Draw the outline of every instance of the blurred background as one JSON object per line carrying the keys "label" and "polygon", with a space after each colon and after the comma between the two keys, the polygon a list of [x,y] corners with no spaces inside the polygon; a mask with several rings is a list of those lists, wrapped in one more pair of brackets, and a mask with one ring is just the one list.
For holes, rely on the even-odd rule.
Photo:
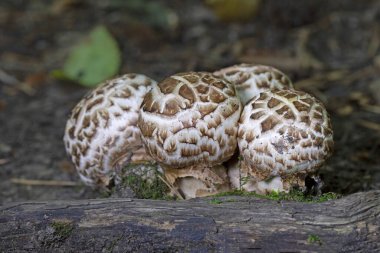
{"label": "blurred background", "polygon": [[211,71],[237,63],[251,63],[275,66],[291,77],[296,88],[309,92],[324,102],[331,115],[335,136],[335,153],[321,171],[326,186],[325,190],[344,194],[380,188],[380,1],[328,0],[264,0],[54,0],[1,0],[0,5],[0,204],[13,201],[59,199],[73,199],[103,197],[100,193],[81,185],[73,166],[65,154],[62,140],[65,124],[70,111],[86,92],[104,80],[120,74],[134,72],[143,73],[159,81],[176,72],[191,71]]}

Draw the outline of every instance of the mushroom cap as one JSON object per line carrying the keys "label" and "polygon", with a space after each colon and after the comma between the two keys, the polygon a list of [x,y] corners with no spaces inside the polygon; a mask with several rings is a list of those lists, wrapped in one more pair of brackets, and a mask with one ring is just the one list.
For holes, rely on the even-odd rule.
{"label": "mushroom cap", "polygon": [[244,105],[250,100],[261,92],[268,90],[274,90],[293,89],[293,85],[289,78],[282,72],[275,68],[269,66],[259,65],[243,64],[227,67],[220,70],[214,72],[215,76],[222,78],[235,85],[236,90],[240,98],[243,105]]}
{"label": "mushroom cap", "polygon": [[291,177],[297,174],[300,175],[315,172],[331,154],[333,149],[333,135],[332,128],[328,114],[322,103],[315,98],[305,92],[292,90],[283,90],[279,91],[266,91],[255,97],[244,107],[239,123],[238,142],[240,153],[242,157],[241,166],[242,173],[248,169],[248,174],[254,177],[258,181],[264,180],[274,176]]}
{"label": "mushroom cap", "polygon": [[144,96],[150,88],[151,84],[155,84],[155,81],[141,74],[127,74],[118,78],[107,81],[86,95],[73,109],[70,117],[67,122],[64,137],[65,149],[70,156],[81,178],[87,185],[100,186],[107,186],[111,179],[115,177],[117,167],[122,165],[130,160],[134,152],[142,148],[142,144],[140,135],[140,130],[137,126],[138,112]]}
{"label": "mushroom cap", "polygon": [[242,107],[233,85],[208,73],[202,72],[188,72],[174,75],[169,77],[157,84],[153,84],[151,91],[147,93],[141,106],[138,124],[142,133],[142,138],[148,154],[161,164],[170,168],[181,168],[198,164],[203,164],[210,166],[220,164],[231,157],[236,149],[237,143],[236,137],[239,119]]}

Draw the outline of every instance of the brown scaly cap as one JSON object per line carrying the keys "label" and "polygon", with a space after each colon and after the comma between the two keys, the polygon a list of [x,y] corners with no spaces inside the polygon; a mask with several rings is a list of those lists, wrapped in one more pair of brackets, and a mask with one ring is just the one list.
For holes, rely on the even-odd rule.
{"label": "brown scaly cap", "polygon": [[244,105],[255,96],[264,91],[270,90],[274,90],[293,89],[292,81],[287,77],[284,73],[277,69],[269,66],[261,65],[244,64],[240,64],[224,68],[213,73],[214,75],[227,81],[235,85],[235,87],[243,105]]}
{"label": "brown scaly cap", "polygon": [[279,91],[267,91],[262,93],[254,98],[245,106],[239,122],[238,141],[239,149],[243,160],[242,173],[248,174],[258,181],[264,180],[273,176],[280,176],[284,178],[294,177],[294,175],[299,175],[303,178],[306,174],[315,172],[333,152],[333,134],[329,116],[323,104],[315,98],[305,92],[292,90],[281,90]]}
{"label": "brown scaly cap", "polygon": [[188,72],[174,75],[153,86],[151,91],[145,97],[140,112],[138,124],[142,133],[142,139],[149,154],[162,165],[172,168],[180,168],[202,163],[208,166],[220,164],[231,157],[236,147],[237,124],[241,110],[241,104],[235,92],[233,85],[208,73],[202,72]]}
{"label": "brown scaly cap", "polygon": [[[115,168],[134,158],[134,151],[141,150],[142,146],[140,135],[140,130],[137,126],[138,112],[144,96],[150,88],[151,84],[155,84],[155,81],[143,75],[137,74],[128,74],[106,82],[85,96],[74,108],[67,122],[65,131],[64,140],[66,150],[73,162],[81,178],[86,184],[94,186],[107,186],[116,173]],[[140,158],[145,156],[138,152]]]}

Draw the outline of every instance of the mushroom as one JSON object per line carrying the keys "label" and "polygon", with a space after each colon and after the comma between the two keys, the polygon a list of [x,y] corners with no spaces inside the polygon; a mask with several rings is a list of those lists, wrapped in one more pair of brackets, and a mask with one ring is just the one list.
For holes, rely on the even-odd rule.
{"label": "mushroom", "polygon": [[232,156],[237,146],[237,136],[238,121],[241,111],[241,104],[237,96],[233,85],[208,73],[202,72],[188,72],[174,75],[169,77],[157,84],[152,84],[152,90],[148,92],[143,101],[138,122],[142,135],[142,139],[148,154],[162,166],[167,180],[184,198],[201,197],[230,189],[226,170],[221,164]]}
{"label": "mushroom", "polygon": [[88,185],[94,186],[105,187],[109,186],[113,179],[118,179],[118,171],[123,166],[131,162],[140,162],[152,159],[146,154],[142,144],[140,134],[140,130],[137,126],[138,112],[144,96],[155,81],[141,74],[127,74],[118,78],[105,82],[85,96],[74,108],[66,125],[64,137],[65,149],[70,156],[83,182]]}
{"label": "mushroom", "polygon": [[237,174],[235,169],[230,172],[230,176],[236,177],[232,180],[237,188],[238,182],[244,190],[266,193],[274,190],[287,192],[293,187],[299,187],[305,189],[305,176],[315,174],[317,170],[331,154],[333,149],[333,133],[328,113],[322,103],[315,98],[305,92],[293,90],[281,90],[279,91],[266,91],[261,93],[248,102],[244,108],[239,122],[238,143],[240,154],[240,177],[236,180]]}
{"label": "mushroom", "polygon": [[248,101],[261,92],[268,90],[272,90],[293,89],[292,83],[288,77],[282,72],[275,68],[269,66],[259,65],[244,64],[240,64],[224,68],[220,70],[213,72],[215,76],[222,78],[235,85],[236,90],[240,98],[243,105],[245,105]]}

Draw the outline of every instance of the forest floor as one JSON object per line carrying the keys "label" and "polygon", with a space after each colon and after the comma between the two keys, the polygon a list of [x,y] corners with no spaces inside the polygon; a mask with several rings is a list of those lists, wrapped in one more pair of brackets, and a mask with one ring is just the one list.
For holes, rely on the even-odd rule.
{"label": "forest floor", "polygon": [[[146,17],[107,3],[112,1],[67,0],[53,1],[1,0],[0,5],[0,204],[13,201],[62,199],[79,199],[103,197],[100,193],[81,185],[74,168],[66,156],[62,140],[65,124],[71,109],[89,89],[69,82],[56,80],[50,76],[51,71],[61,68],[67,54],[73,44],[97,24],[104,24],[117,40],[122,52],[123,63],[119,73],[137,72],[145,74],[159,81],[173,73],[194,70],[210,71],[241,62],[271,65],[277,67],[290,76],[297,88],[311,93],[324,102],[331,116],[335,135],[335,153],[321,170],[326,186],[324,190],[344,194],[380,188],[380,5],[378,1],[301,1],[286,0],[282,1],[263,1],[256,15],[247,23],[220,22],[202,1],[155,1],[172,10],[178,20],[174,24],[161,25],[147,21]],[[51,181],[53,186],[34,185],[29,180]],[[76,186],[59,186],[60,182],[79,182]]]}

